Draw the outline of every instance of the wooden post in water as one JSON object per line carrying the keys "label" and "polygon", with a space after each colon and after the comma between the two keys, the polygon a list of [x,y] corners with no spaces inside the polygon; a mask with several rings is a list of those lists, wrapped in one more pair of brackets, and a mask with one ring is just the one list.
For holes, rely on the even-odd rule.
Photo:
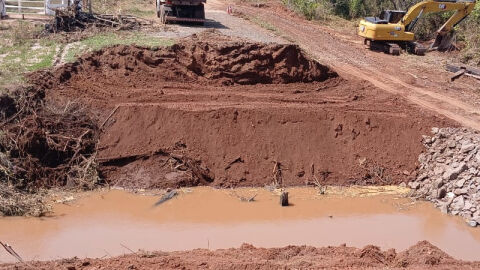
{"label": "wooden post in water", "polygon": [[280,203],[282,207],[287,206],[289,205],[288,196],[288,192],[282,191],[280,198]]}

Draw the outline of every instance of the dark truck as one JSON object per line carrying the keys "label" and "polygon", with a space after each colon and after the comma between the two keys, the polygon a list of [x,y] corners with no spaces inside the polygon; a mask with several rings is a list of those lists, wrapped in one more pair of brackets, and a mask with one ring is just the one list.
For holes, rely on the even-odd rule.
{"label": "dark truck", "polygon": [[206,0],[156,0],[156,8],[157,16],[162,23],[173,22],[186,22],[203,25],[205,21],[205,12],[204,5],[206,2]]}

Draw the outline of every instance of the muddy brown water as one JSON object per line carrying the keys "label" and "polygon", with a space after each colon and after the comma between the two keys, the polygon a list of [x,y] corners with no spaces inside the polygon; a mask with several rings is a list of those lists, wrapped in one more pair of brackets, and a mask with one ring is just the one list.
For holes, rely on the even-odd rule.
{"label": "muddy brown water", "polygon": [[[427,240],[456,258],[467,260],[480,260],[480,229],[469,228],[460,218],[445,215],[426,202],[413,202],[397,194],[361,196],[372,192],[359,192],[356,196],[340,195],[319,195],[313,188],[289,188],[291,207],[280,207],[278,194],[259,188],[252,189],[222,190],[204,187],[184,190],[176,197],[158,206],[153,206],[160,197],[134,194],[119,190],[102,191],[83,194],[77,201],[55,205],[53,216],[44,218],[0,218],[0,239],[8,243],[26,260],[43,260],[73,257],[106,257],[130,253],[139,249],[169,251],[202,248],[212,249],[238,247],[243,243],[249,243],[261,247],[277,247],[289,245],[304,245],[321,246],[346,244],[350,246],[362,247],[368,244],[377,245],[385,249],[392,248],[403,250],[421,240]],[[11,256],[0,250],[0,261],[5,262],[14,262]],[[242,202],[239,197],[250,197],[256,194],[255,202]]]}

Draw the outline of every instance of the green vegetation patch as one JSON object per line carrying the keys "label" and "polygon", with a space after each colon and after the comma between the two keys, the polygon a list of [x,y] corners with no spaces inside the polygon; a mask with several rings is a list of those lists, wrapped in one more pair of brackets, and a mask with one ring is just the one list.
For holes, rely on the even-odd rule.
{"label": "green vegetation patch", "polygon": [[248,16],[248,18],[247,19],[260,26],[263,28],[276,33],[278,34],[279,32],[277,28],[270,23],[266,21],[265,21],[260,18],[256,16]]}
{"label": "green vegetation patch", "polygon": [[144,18],[151,18],[155,17],[155,1],[149,0],[92,0],[93,11],[100,14],[104,13],[109,14],[126,14],[133,15]]}
{"label": "green vegetation patch", "polygon": [[124,33],[107,33],[99,34],[81,41],[74,43],[67,47],[64,59],[65,62],[72,62],[76,60],[76,58],[87,52],[98,50],[105,47],[116,45],[126,45],[135,44],[135,45],[153,48],[165,46],[169,46],[174,44],[174,40],[152,36],[145,33],[138,32],[134,33],[126,32]]}
{"label": "green vegetation patch", "polygon": [[3,25],[0,31],[0,89],[10,85],[15,85],[23,82],[23,73],[50,67],[53,65],[56,52],[61,45],[55,41],[43,38],[36,38],[42,28],[25,21],[19,21],[9,25]]}

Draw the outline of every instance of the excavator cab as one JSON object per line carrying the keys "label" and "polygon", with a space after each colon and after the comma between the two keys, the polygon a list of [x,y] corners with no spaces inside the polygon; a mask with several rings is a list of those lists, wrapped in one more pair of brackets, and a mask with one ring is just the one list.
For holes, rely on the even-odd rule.
{"label": "excavator cab", "polygon": [[406,11],[396,10],[386,10],[381,12],[380,17],[381,18],[389,23],[397,23],[403,18],[406,13]]}
{"label": "excavator cab", "polygon": [[384,10],[386,11],[382,11],[378,17],[366,17],[365,20],[374,24],[380,24],[397,23],[401,20],[406,13],[406,11],[390,10]]}

